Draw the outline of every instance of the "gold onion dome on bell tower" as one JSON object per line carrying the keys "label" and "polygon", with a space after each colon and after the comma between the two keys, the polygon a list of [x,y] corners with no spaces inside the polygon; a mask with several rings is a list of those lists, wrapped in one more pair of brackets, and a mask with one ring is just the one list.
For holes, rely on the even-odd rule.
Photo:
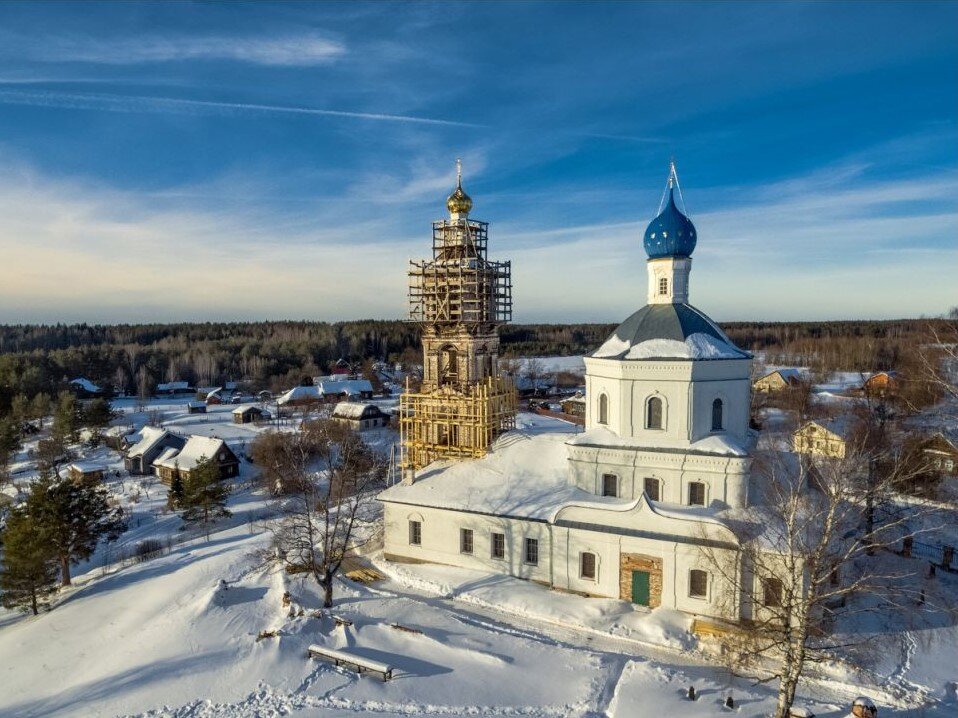
{"label": "gold onion dome on bell tower", "polygon": [[473,205],[472,200],[465,192],[462,187],[461,174],[461,161],[457,159],[457,187],[447,199],[446,205],[449,212],[457,214],[467,214],[471,210]]}

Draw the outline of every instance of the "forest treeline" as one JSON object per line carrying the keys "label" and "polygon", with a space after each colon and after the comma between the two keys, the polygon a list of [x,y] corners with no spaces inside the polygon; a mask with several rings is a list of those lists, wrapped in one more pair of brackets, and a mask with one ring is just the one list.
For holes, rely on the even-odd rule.
{"label": "forest treeline", "polygon": [[[213,385],[229,380],[246,380],[252,389],[283,389],[298,383],[302,377],[327,373],[340,358],[359,364],[370,359],[416,364],[419,356],[419,326],[405,321],[363,320],[333,323],[300,321],[113,325],[72,324],[0,326],[0,412],[8,409],[14,396],[56,395],[70,379],[83,376],[110,390],[132,394],[147,394],[160,382],[184,380],[196,386]],[[740,347],[763,352],[768,363],[802,364],[821,370],[873,371],[900,368],[914,347],[930,340],[933,330],[947,320],[799,322],[744,322],[723,324],[723,328]],[[502,353],[506,356],[579,355],[596,349],[615,328],[615,324],[515,324],[501,328]]]}

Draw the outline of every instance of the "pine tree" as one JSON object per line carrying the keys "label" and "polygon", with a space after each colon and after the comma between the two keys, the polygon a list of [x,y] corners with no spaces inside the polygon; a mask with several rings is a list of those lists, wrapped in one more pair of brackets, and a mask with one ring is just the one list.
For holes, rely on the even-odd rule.
{"label": "pine tree", "polygon": [[17,422],[22,422],[27,421],[30,417],[29,401],[26,395],[21,393],[13,397],[10,408],[10,416]]}
{"label": "pine tree", "polygon": [[38,420],[40,429],[42,429],[44,418],[50,413],[51,403],[49,395],[41,392],[33,397],[30,406],[30,410],[31,418]]}
{"label": "pine tree", "polygon": [[108,426],[114,415],[112,408],[107,400],[102,398],[96,398],[89,402],[86,407],[82,409],[82,419],[83,423],[91,432],[91,445],[95,446],[99,444],[100,438],[100,432]]}
{"label": "pine tree", "polygon": [[3,550],[2,569],[0,573],[0,602],[5,608],[29,610],[36,616],[40,608],[48,605],[47,599],[56,589],[58,567],[57,558],[50,546],[42,526],[23,509],[13,509],[8,517],[6,526],[2,533]]}
{"label": "pine tree", "polygon": [[74,443],[78,440],[79,418],[79,407],[75,397],[70,391],[64,391],[59,394],[57,406],[54,413],[52,435],[63,443]]}
{"label": "pine tree", "polygon": [[202,456],[183,482],[183,497],[181,505],[184,509],[183,519],[190,522],[202,521],[206,530],[207,539],[209,536],[210,522],[217,518],[231,515],[226,506],[231,486],[226,482],[221,480],[219,468],[214,460]]}
{"label": "pine tree", "polygon": [[90,485],[49,476],[33,482],[25,510],[41,527],[60,564],[62,586],[71,585],[70,567],[72,563],[89,558],[101,540],[113,541],[127,528],[122,508],[110,506],[108,490],[101,484]]}
{"label": "pine tree", "polygon": [[168,508],[172,510],[178,509],[183,505],[184,495],[184,485],[180,473],[177,469],[173,474],[168,494]]}

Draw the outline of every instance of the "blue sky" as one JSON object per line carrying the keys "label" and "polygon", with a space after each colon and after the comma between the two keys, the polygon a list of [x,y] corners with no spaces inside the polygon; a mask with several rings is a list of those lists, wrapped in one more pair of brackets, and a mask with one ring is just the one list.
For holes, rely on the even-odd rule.
{"label": "blue sky", "polygon": [[491,222],[491,255],[513,259],[517,321],[617,321],[645,302],[645,268],[640,235],[658,207],[670,157],[675,156],[689,211],[699,230],[690,300],[719,320],[893,317],[941,314],[958,299],[958,3],[520,3],[0,4],[0,322],[213,320],[220,319],[401,317],[405,310],[405,261],[428,253],[431,221],[441,217],[462,156],[466,188],[476,201],[472,216]]}

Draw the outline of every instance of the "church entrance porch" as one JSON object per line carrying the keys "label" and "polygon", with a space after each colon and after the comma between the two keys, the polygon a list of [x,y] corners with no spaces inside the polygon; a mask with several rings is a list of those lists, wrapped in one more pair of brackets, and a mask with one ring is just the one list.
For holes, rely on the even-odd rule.
{"label": "church entrance porch", "polygon": [[635,604],[655,608],[661,604],[662,588],[662,559],[640,554],[622,553],[620,557],[620,598],[631,602]]}

